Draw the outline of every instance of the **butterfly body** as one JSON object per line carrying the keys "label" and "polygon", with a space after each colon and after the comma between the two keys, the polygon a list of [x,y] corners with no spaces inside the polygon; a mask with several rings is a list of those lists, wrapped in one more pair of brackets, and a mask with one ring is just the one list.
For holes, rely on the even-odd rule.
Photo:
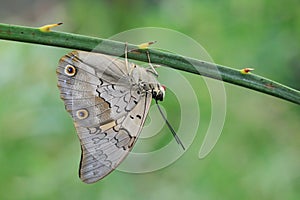
{"label": "butterfly body", "polygon": [[163,100],[164,94],[164,89],[156,79],[153,73],[135,64],[102,54],[79,51],[74,51],[61,58],[57,69],[58,83],[61,97],[64,101],[66,110],[71,114],[79,137],[82,151],[79,174],[81,180],[87,183],[93,183],[103,178],[116,168],[129,153],[136,141],[141,131],[151,103],[151,99],[159,100]]}

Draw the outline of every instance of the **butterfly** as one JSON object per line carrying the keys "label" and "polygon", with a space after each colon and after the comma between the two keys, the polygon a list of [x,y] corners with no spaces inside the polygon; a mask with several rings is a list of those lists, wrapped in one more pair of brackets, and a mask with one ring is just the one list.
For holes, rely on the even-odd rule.
{"label": "butterfly", "polygon": [[[86,183],[93,183],[103,178],[114,170],[125,158],[132,149],[141,131],[147,115],[151,102],[152,98],[156,101],[162,101],[165,95],[165,89],[156,79],[156,71],[141,67],[128,61],[126,56],[125,60],[103,54],[80,51],[73,51],[61,58],[57,69],[58,83],[61,98],[64,102],[66,109],[74,120],[74,124],[81,144],[81,159],[80,163],[79,176],[82,181]],[[172,132],[178,142],[177,136],[173,130]],[[169,127],[169,123],[165,119]]]}

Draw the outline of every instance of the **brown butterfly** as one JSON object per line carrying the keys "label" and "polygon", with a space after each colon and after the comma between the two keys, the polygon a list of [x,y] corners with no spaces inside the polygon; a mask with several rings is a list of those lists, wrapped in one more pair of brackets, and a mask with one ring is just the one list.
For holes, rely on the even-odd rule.
{"label": "brown butterfly", "polygon": [[130,62],[113,57],[97,53],[92,53],[80,51],[74,51],[61,58],[57,69],[58,83],[61,97],[64,101],[66,110],[71,114],[79,137],[82,151],[79,174],[82,181],[86,183],[92,183],[101,179],[114,170],[129,153],[136,141],[141,131],[149,109],[152,97],[156,100],[163,100],[165,92],[164,88],[156,79],[154,72]]}

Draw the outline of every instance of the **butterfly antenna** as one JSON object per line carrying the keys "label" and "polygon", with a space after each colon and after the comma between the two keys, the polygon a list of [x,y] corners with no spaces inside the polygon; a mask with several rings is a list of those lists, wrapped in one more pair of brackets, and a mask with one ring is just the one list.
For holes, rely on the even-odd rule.
{"label": "butterfly antenna", "polygon": [[166,118],[161,109],[157,101],[156,102],[157,106],[160,112],[160,113],[165,121],[173,136],[178,144],[182,146],[180,147],[184,148],[182,149],[185,150],[185,148],[182,142],[181,141],[173,128]]}

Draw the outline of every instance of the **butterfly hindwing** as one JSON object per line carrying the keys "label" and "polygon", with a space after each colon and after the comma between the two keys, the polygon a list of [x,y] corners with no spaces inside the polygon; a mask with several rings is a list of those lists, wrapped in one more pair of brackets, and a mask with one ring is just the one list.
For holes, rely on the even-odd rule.
{"label": "butterfly hindwing", "polygon": [[111,122],[106,128],[108,129],[104,131],[97,127],[91,128],[77,127],[77,131],[80,136],[82,151],[80,170],[79,172],[81,180],[87,183],[92,183],[101,179],[107,175],[118,166],[125,157],[126,157],[136,141],[144,123],[151,101],[151,95],[142,97],[138,104],[125,116],[116,121]]}

